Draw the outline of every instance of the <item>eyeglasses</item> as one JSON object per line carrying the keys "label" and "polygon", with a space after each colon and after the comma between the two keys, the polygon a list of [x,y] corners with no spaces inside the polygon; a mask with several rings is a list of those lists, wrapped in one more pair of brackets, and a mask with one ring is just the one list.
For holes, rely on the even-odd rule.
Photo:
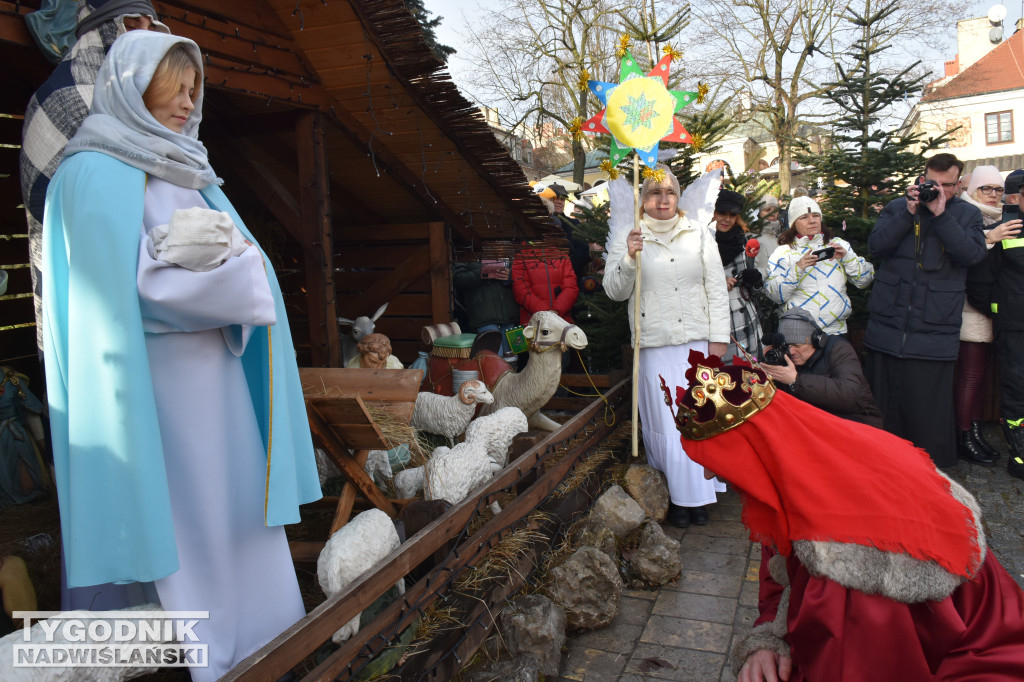
{"label": "eyeglasses", "polygon": [[977,190],[985,194],[994,194],[998,196],[1004,194],[1004,187],[992,186],[979,186]]}

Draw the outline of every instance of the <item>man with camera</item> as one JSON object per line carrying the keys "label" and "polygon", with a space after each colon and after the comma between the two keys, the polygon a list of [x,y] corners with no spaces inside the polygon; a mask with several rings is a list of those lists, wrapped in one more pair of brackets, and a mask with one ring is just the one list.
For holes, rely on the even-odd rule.
{"label": "man with camera", "polygon": [[824,333],[809,313],[799,308],[793,308],[781,314],[777,332],[764,338],[766,348],[763,369],[773,378],[777,387],[822,410],[843,418],[882,428],[882,416],[875,402],[855,351],[845,338]]}
{"label": "man with camera", "polygon": [[906,191],[906,196],[890,202],[882,211],[868,240],[869,249],[878,262],[869,307],[869,319],[863,345],[870,351],[865,365],[866,375],[883,416],[885,429],[926,450],[939,468],[956,465],[953,391],[955,362],[957,357],[967,270],[986,256],[982,217],[978,209],[955,196],[964,164],[952,154],[940,153],[927,160],[924,176]]}

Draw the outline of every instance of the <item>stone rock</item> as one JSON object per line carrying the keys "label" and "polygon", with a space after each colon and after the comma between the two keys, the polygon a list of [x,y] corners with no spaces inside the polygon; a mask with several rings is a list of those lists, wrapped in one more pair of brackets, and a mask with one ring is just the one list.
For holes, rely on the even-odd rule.
{"label": "stone rock", "polygon": [[591,518],[588,523],[584,524],[576,546],[585,546],[592,547],[601,551],[608,555],[613,561],[617,561],[618,557],[618,548],[615,536],[612,532],[602,520]]}
{"label": "stone rock", "polygon": [[566,639],[565,632],[567,621],[565,610],[550,599],[542,595],[526,595],[518,598],[511,605],[504,608],[499,617],[500,630],[509,652],[514,656],[528,654],[535,658],[543,675],[554,677],[558,675],[561,657],[561,649]]}
{"label": "stone rock", "polygon": [[616,485],[610,488],[596,501],[589,517],[595,521],[601,520],[618,538],[622,538],[638,528],[644,520],[644,511],[637,502],[630,497],[620,486]]}
{"label": "stone rock", "polygon": [[681,546],[678,541],[667,536],[657,521],[647,521],[640,533],[638,545],[630,558],[628,569],[632,584],[637,587],[648,586],[657,587],[677,578],[681,574],[682,566],[680,555]]}
{"label": "stone rock", "polygon": [[623,583],[614,561],[601,551],[590,547],[580,547],[571,557],[551,571],[552,582],[550,589],[552,600],[565,609],[568,624],[575,629],[595,629],[610,624],[618,609]]}
{"label": "stone rock", "polygon": [[541,676],[539,665],[532,656],[525,655],[510,660],[491,662],[471,671],[464,672],[461,678],[467,682],[538,682]]}
{"label": "stone rock", "polygon": [[670,501],[666,478],[663,473],[647,465],[634,464],[630,466],[625,475],[626,491],[641,507],[648,517],[660,523],[665,520],[669,506]]}

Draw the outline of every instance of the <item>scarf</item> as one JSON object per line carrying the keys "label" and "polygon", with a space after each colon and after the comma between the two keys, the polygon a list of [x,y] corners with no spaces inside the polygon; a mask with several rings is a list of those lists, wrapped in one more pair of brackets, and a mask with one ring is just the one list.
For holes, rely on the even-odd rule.
{"label": "scarf", "polygon": [[[938,472],[926,452],[887,432],[831,415],[778,390],[768,405],[735,428],[705,440],[684,440],[687,456],[737,487],[743,501],[743,520],[754,540],[773,543],[783,555],[791,555],[793,541],[829,541],[861,545],[936,563],[956,576],[971,577],[984,561],[983,539],[970,510],[951,495],[951,481]],[[710,361],[691,352],[691,368]],[[688,372],[691,386],[697,384]]]}
{"label": "scarf", "polygon": [[202,86],[195,99],[195,107],[181,133],[174,132],[157,121],[144,105],[142,97],[159,63],[170,48],[179,43],[185,45],[201,68],[202,57],[198,46],[190,39],[145,31],[133,31],[124,34],[115,41],[97,75],[91,115],[87,117],[65,150],[65,158],[82,151],[97,151],[178,186],[199,190],[213,184],[222,184],[209,163],[206,148],[198,139],[203,97]]}
{"label": "scarf", "polygon": [[978,201],[965,192],[959,197],[963,200],[979,209],[982,214],[984,223],[986,227],[1000,221],[1002,217],[1002,211],[1001,206],[989,206]]}
{"label": "scarf", "polygon": [[715,237],[723,265],[727,265],[733,262],[737,256],[744,252],[745,244],[744,233],[742,227],[737,223],[729,232],[722,232],[715,228]]}

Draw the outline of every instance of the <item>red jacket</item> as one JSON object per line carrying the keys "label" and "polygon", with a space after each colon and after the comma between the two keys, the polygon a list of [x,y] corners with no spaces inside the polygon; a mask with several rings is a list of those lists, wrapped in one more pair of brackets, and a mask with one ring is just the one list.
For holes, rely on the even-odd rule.
{"label": "red jacket", "polygon": [[551,252],[538,249],[528,249],[521,252],[514,262],[511,273],[514,298],[520,306],[520,322],[525,325],[534,313],[539,311],[554,310],[566,321],[572,322],[570,311],[578,297],[579,291],[576,276],[568,257],[561,255],[552,256]]}

